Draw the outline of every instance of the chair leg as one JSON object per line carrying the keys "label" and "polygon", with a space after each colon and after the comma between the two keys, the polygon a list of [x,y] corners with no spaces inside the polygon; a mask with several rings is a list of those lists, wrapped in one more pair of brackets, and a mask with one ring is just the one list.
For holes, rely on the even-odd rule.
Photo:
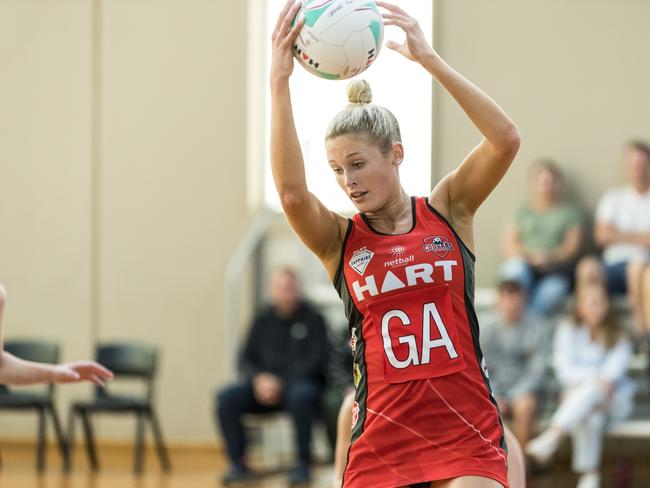
{"label": "chair leg", "polygon": [[149,416],[154,436],[154,439],[160,463],[163,470],[167,472],[171,471],[171,464],[169,459],[168,452],[164,443],[162,434],[160,426],[157,417],[153,409],[149,411]]}
{"label": "chair leg", "polygon": [[53,404],[50,404],[48,407],[54,426],[60,453],[62,458],[62,466],[64,471],[68,473],[70,464],[69,457],[68,441],[65,438],[62,429],[58,414]]}
{"label": "chair leg", "polygon": [[75,443],[75,410],[73,406],[69,411],[68,418],[68,431],[67,435],[68,451],[68,465],[65,471],[70,471],[72,466],[73,458]]}
{"label": "chair leg", "polygon": [[36,468],[39,473],[43,472],[45,467],[45,449],[46,423],[45,408],[41,406],[38,409],[38,430],[37,451],[37,455]]}
{"label": "chair leg", "polygon": [[136,436],[134,449],[134,470],[135,474],[139,475],[143,473],[144,450],[144,416],[143,412],[138,411],[136,415],[137,415],[136,426]]}
{"label": "chair leg", "polygon": [[90,421],[88,412],[83,409],[80,413],[84,430],[85,436],[87,454],[91,467],[92,471],[97,471],[99,468],[99,464],[97,456],[95,444],[94,435]]}

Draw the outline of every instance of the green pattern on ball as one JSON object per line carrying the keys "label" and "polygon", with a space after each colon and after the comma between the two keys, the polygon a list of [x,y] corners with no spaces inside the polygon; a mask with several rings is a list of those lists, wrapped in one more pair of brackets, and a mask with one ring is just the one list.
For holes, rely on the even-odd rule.
{"label": "green pattern on ball", "polygon": [[318,75],[319,76],[325,79],[332,80],[338,80],[340,79],[340,75],[338,74],[331,74],[316,70]]}
{"label": "green pattern on ball", "polygon": [[318,9],[312,10],[305,10],[304,14],[305,24],[309,26],[309,27],[313,27],[322,14],[332,5],[328,3],[328,4]]}
{"label": "green pattern on ball", "polygon": [[371,21],[369,26],[375,39],[375,46],[379,46],[381,31],[382,26],[380,22],[378,20],[375,20]]}

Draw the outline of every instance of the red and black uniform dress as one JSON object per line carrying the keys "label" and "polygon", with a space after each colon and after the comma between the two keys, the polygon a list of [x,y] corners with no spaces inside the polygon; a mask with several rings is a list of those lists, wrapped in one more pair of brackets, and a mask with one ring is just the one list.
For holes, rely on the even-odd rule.
{"label": "red and black uniform dress", "polygon": [[405,234],[389,235],[375,231],[362,213],[350,220],[334,284],[345,305],[354,353],[355,401],[353,411],[353,431],[343,483],[344,488],[392,488],[463,476],[481,476],[493,479],[508,487],[506,470],[507,454],[503,429],[496,402],[492,395],[479,343],[479,328],[473,305],[474,287],[474,257],[444,218],[423,198],[412,198],[413,228]]}

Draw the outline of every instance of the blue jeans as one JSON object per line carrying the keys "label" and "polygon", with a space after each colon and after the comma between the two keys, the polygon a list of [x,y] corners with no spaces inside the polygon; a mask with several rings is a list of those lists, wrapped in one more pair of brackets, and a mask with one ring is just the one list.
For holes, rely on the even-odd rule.
{"label": "blue jeans", "polygon": [[603,263],[603,268],[607,287],[609,292],[614,295],[623,295],[627,293],[627,272],[628,262],[619,262],[621,263],[607,264]]}
{"label": "blue jeans", "polygon": [[554,313],[566,298],[570,288],[570,278],[567,273],[557,272],[546,274],[539,274],[521,258],[511,258],[502,265],[501,272],[502,278],[519,282],[525,290],[528,296],[529,310],[532,314],[542,317],[547,317]]}
{"label": "blue jeans", "polygon": [[261,405],[255,398],[251,384],[241,384],[229,386],[217,393],[216,398],[216,415],[217,423],[220,427],[226,444],[228,455],[233,465],[243,465],[246,446],[246,440],[241,418],[242,414],[262,414],[280,411],[287,411],[291,416],[294,424],[298,449],[299,461],[305,465],[309,464],[311,455],[310,450],[312,422],[318,410],[320,396],[322,388],[319,384],[306,381],[296,381],[286,385],[280,404],[276,406],[269,406]]}

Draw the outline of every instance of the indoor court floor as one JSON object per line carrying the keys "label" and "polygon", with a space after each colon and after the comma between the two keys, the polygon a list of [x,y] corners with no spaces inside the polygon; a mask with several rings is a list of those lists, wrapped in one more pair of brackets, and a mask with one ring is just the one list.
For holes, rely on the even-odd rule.
{"label": "indoor court floor", "polygon": [[[2,456],[2,467],[0,471],[0,488],[220,488],[219,475],[225,467],[225,460],[216,449],[194,449],[172,450],[171,455],[174,468],[170,474],[162,474],[152,449],[146,453],[146,467],[143,475],[137,477],[132,470],[132,450],[128,447],[105,447],[98,449],[102,469],[94,475],[85,462],[83,451],[79,448],[75,455],[74,468],[70,474],[64,475],[60,468],[58,455],[52,446],[48,450],[46,471],[40,476],[35,469],[35,451],[32,445],[2,443],[0,447]],[[646,456],[645,460],[641,457],[632,458],[632,468],[625,475],[613,459],[606,459],[601,488],[645,488],[650,486],[650,464]],[[568,449],[560,453],[555,469],[545,474],[537,475],[528,486],[532,488],[574,488],[576,480],[569,470]],[[286,473],[279,473],[245,485],[252,488],[287,488]],[[313,484],[309,485],[314,488],[330,488],[332,481],[332,468],[328,465],[315,467]],[[612,446],[614,452],[619,452],[619,446]]]}

